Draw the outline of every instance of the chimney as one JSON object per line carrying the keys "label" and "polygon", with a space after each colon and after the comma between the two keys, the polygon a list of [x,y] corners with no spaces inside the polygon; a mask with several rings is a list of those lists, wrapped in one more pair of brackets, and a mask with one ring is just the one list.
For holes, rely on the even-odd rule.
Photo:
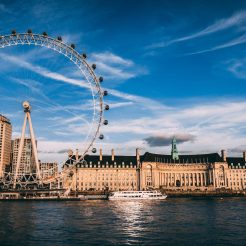
{"label": "chimney", "polygon": [[136,152],[136,158],[138,164],[140,160],[139,150],[137,147]]}
{"label": "chimney", "polygon": [[136,156],[137,166],[136,170],[137,178],[137,190],[140,191],[141,189],[141,182],[140,177],[141,179],[140,174],[140,157],[139,150],[137,147],[136,152]]}
{"label": "chimney", "polygon": [[226,162],[227,155],[226,154],[226,150],[221,150],[221,155],[224,162]]}
{"label": "chimney", "polygon": [[100,148],[100,159],[98,160],[102,161],[102,148]]}
{"label": "chimney", "polygon": [[79,158],[78,149],[76,149],[76,153],[75,156],[77,162]]}
{"label": "chimney", "polygon": [[68,151],[68,156],[70,159],[73,155],[73,152],[70,148]]}
{"label": "chimney", "polygon": [[114,149],[111,150],[112,157],[112,161],[116,160],[115,159]]}
{"label": "chimney", "polygon": [[243,155],[244,162],[246,162],[246,150],[245,152],[244,150]]}

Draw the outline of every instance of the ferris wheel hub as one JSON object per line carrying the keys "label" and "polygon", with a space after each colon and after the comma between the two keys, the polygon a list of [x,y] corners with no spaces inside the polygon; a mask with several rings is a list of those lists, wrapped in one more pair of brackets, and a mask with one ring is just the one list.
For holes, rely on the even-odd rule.
{"label": "ferris wheel hub", "polygon": [[25,111],[26,110],[31,110],[31,107],[29,102],[28,101],[24,101],[22,104],[22,105]]}

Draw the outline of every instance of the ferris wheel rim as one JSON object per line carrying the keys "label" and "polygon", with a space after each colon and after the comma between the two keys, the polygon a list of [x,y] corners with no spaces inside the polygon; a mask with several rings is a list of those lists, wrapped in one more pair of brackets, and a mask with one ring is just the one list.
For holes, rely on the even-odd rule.
{"label": "ferris wheel rim", "polygon": [[[91,125],[96,121],[96,127],[90,137],[88,133],[87,138],[91,137],[90,138],[89,143],[84,150],[81,156],[78,161],[81,161],[88,152],[92,147],[99,133],[102,124],[104,111],[103,106],[104,105],[103,98],[103,92],[101,87],[100,82],[93,69],[82,55],[77,52],[75,48],[70,46],[61,40],[43,34],[29,33],[16,33],[14,34],[0,35],[0,49],[11,46],[26,45],[33,45],[47,48],[59,53],[66,57],[75,64],[82,74],[87,82],[90,86],[91,91],[93,99],[93,117]],[[98,100],[97,105],[100,109],[96,111],[96,99]],[[93,79],[90,82],[89,77]],[[95,118],[97,114],[97,119]],[[95,99],[95,95],[97,96]],[[84,68],[84,70],[81,69]]]}

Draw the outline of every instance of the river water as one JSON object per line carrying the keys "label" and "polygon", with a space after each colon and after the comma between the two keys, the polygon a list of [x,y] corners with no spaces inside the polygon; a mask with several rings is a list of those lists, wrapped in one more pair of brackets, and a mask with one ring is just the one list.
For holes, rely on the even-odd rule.
{"label": "river water", "polygon": [[26,201],[24,202],[0,202],[0,246],[9,245],[57,245],[61,246],[68,245],[142,245],[246,245],[246,198],[226,198],[222,199],[216,198],[204,199],[170,198],[164,201],[103,201],[59,202],[33,202]]}

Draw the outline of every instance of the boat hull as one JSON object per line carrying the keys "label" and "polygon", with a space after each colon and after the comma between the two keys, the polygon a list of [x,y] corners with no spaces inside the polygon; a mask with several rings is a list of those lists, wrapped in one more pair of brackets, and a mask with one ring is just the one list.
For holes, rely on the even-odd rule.
{"label": "boat hull", "polygon": [[137,198],[130,197],[126,198],[124,197],[120,197],[110,198],[110,197],[107,199],[112,200],[129,200],[127,201],[132,200],[164,200],[168,197],[166,196],[158,198],[143,198],[145,197]]}
{"label": "boat hull", "polygon": [[165,200],[167,197],[167,195],[164,195],[159,192],[155,191],[121,191],[117,192],[112,192],[108,198],[110,200]]}

